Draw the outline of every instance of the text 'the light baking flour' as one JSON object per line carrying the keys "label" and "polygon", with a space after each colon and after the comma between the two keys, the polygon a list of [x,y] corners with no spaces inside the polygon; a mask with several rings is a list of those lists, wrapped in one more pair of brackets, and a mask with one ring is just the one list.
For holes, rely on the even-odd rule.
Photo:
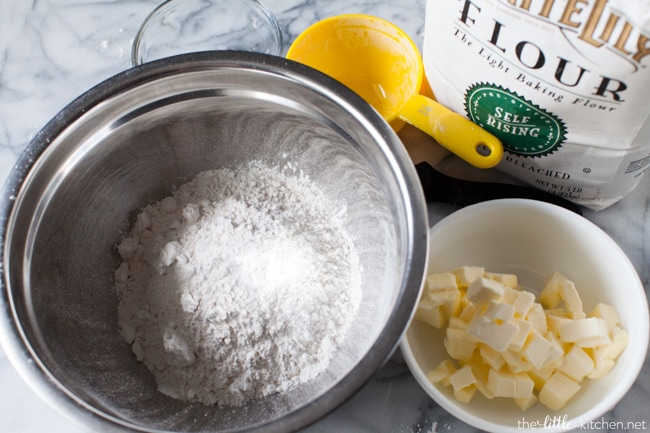
{"label": "text 'the light baking flour'", "polygon": [[466,116],[502,140],[506,152],[499,169],[539,188],[595,209],[602,209],[618,201],[635,187],[650,164],[650,74],[647,69],[650,62],[650,3],[646,0],[581,0],[570,1],[548,0],[427,0],[423,54],[426,76],[437,100],[451,109]]}

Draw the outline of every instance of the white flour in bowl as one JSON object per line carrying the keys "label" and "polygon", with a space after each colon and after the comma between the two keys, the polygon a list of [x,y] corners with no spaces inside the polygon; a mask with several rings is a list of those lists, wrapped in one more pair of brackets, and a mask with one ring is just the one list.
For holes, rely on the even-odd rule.
{"label": "white flour in bowl", "polygon": [[202,172],[193,180],[179,187],[172,195],[142,209],[132,230],[117,248],[124,261],[115,272],[120,330],[136,356],[154,374],[160,391],[175,398],[211,405],[233,406],[242,404],[251,399],[284,392],[312,379],[324,370],[346,334],[361,299],[359,259],[343,223],[344,211],[336,212],[331,202],[304,176],[282,174],[281,170],[256,163],[238,170],[224,169]]}

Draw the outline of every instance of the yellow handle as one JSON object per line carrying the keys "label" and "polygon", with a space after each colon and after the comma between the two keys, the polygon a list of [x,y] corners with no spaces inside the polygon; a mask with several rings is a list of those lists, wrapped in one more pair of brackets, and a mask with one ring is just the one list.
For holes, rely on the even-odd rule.
{"label": "yellow handle", "polygon": [[410,98],[406,105],[400,112],[398,117],[408,123],[416,127],[431,136],[441,145],[472,165],[479,168],[490,168],[496,166],[501,160],[503,156],[503,147],[500,140],[463,116],[448,109],[434,100],[418,94]]}

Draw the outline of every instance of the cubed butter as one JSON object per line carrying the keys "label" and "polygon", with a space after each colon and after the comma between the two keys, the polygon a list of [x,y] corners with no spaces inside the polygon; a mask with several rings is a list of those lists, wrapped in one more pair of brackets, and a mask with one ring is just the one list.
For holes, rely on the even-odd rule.
{"label": "cubed butter", "polygon": [[427,288],[416,310],[415,317],[442,329],[446,324],[444,344],[449,354],[459,365],[447,359],[426,374],[431,382],[452,387],[456,400],[468,403],[478,391],[487,398],[502,397],[513,398],[516,405],[523,411],[530,409],[538,401],[553,410],[560,410],[580,390],[580,382],[586,378],[597,379],[609,373],[615,364],[615,360],[628,344],[629,334],[620,328],[621,321],[614,307],[601,302],[586,316],[583,311],[583,305],[574,284],[559,272],[549,277],[536,303],[534,294],[518,286],[516,275],[489,273],[481,267],[466,266],[433,276],[427,281]]}
{"label": "cubed butter", "polygon": [[565,350],[563,346],[563,342],[552,332],[548,332],[544,337],[553,345],[546,359],[544,360],[542,368],[546,367],[551,365],[555,367],[559,366],[562,362],[562,359],[565,353]]}
{"label": "cubed butter", "polygon": [[444,341],[444,345],[449,355],[456,360],[469,360],[472,356],[477,345],[476,341],[471,339],[467,331],[463,329],[447,328],[446,331],[446,335]]}
{"label": "cubed butter", "polygon": [[522,349],[529,335],[533,328],[531,323],[525,320],[519,318],[515,318],[510,321],[517,327],[517,332],[507,349],[518,352]]}
{"label": "cubed butter", "polygon": [[608,331],[606,322],[602,319],[597,317],[589,317],[591,318],[578,319],[564,324],[559,327],[559,337],[566,342],[570,342],[582,347],[593,347],[605,345],[611,342]]}
{"label": "cubed butter", "polygon": [[468,324],[469,323],[457,317],[449,317],[448,324],[450,328],[462,329],[466,329]]}
{"label": "cubed butter", "polygon": [[523,372],[518,373],[514,373],[514,377],[516,381],[517,385],[515,398],[527,399],[533,394],[534,386],[534,382],[529,375]]}
{"label": "cubed butter", "polygon": [[498,323],[488,317],[481,315],[477,315],[468,323],[467,332],[470,337],[479,342],[487,345],[499,352],[506,350],[516,334],[518,329],[517,326],[509,322]]}
{"label": "cubed butter", "polygon": [[479,392],[485,397],[488,399],[492,399],[496,396],[487,388],[487,381],[484,381],[478,380],[476,384],[474,385]]}
{"label": "cubed butter", "polygon": [[506,288],[503,301],[513,306],[515,314],[519,317],[524,317],[528,314],[529,310],[535,302],[535,295],[529,291]]}
{"label": "cubed butter", "polygon": [[536,404],[538,400],[536,396],[532,393],[529,397],[525,398],[515,398],[514,401],[517,406],[524,412],[528,410]]}
{"label": "cubed butter", "polygon": [[555,309],[562,301],[559,290],[558,283],[558,278],[560,277],[565,278],[559,274],[554,272],[547,280],[545,285],[543,289],[539,295],[539,301],[545,308],[550,309]]}
{"label": "cubed butter", "polygon": [[449,381],[454,390],[459,390],[463,388],[467,387],[476,383],[476,378],[475,378],[471,368],[469,365],[465,365],[449,376]]}
{"label": "cubed butter", "polygon": [[454,396],[456,400],[462,403],[469,403],[477,391],[477,387],[475,385],[471,385],[461,389],[454,389]]}
{"label": "cubed butter", "polygon": [[589,313],[588,317],[597,317],[602,319],[606,322],[608,329],[610,333],[621,324],[620,319],[616,310],[611,304],[600,303]]}
{"label": "cubed butter", "polygon": [[445,291],[459,288],[457,283],[456,276],[452,273],[446,272],[448,273],[434,273],[427,276],[425,280],[425,291]]}
{"label": "cubed butter", "polygon": [[594,352],[597,352],[606,358],[612,359],[616,359],[624,349],[628,343],[629,337],[628,332],[617,327],[612,333],[611,342],[610,344],[594,348]]}
{"label": "cubed butter", "polygon": [[[473,375],[476,380],[474,385],[480,393],[489,399],[493,398],[495,396],[486,388],[489,372],[491,368],[489,364],[485,363],[478,350],[475,351],[473,357],[464,365],[470,367]],[[481,345],[482,348],[487,346]]]}
{"label": "cubed butter", "polygon": [[571,313],[574,319],[580,319],[585,317],[583,309],[582,301],[576,288],[574,283],[558,273],[560,275],[560,279],[558,285],[559,294],[564,303],[565,309]]}
{"label": "cubed butter", "polygon": [[540,391],[545,383],[547,382],[556,369],[556,367],[548,367],[548,366],[541,369],[532,369],[527,372],[530,378],[534,381],[535,385],[535,390]]}
{"label": "cubed butter", "polygon": [[467,287],[475,280],[484,276],[485,270],[483,267],[471,266],[461,266],[463,267],[456,268],[450,271],[449,272],[455,275],[459,286]]}
{"label": "cubed butter", "polygon": [[509,304],[492,300],[491,300],[487,306],[484,315],[494,320],[507,321],[513,319],[514,315],[514,307]]}
{"label": "cubed butter", "polygon": [[424,291],[422,298],[428,300],[432,305],[437,306],[443,305],[448,302],[454,299],[454,297],[459,296],[458,289],[452,289],[443,289],[432,291]]}
{"label": "cubed butter", "polygon": [[518,285],[518,280],[517,275],[513,274],[503,273],[499,273],[485,272],[484,277],[498,282],[508,287],[512,288],[516,288]]}
{"label": "cubed butter", "polygon": [[458,318],[467,322],[468,322],[478,313],[478,309],[474,304],[468,303],[461,311],[459,315],[458,314]]}
{"label": "cubed butter", "polygon": [[545,310],[546,320],[548,331],[552,332],[558,336],[559,336],[559,328],[565,324],[573,321],[569,314],[562,310],[552,309],[554,310]]}
{"label": "cubed butter", "polygon": [[538,396],[539,401],[550,409],[557,411],[563,408],[566,404],[580,389],[580,385],[559,371],[555,371],[541,389]]}
{"label": "cubed butter", "polygon": [[467,296],[469,301],[477,305],[487,305],[491,300],[500,301],[504,294],[504,287],[501,283],[482,277],[480,277],[472,282],[467,289]]}
{"label": "cubed butter", "polygon": [[494,370],[490,370],[486,387],[495,397],[507,397],[514,398],[517,394],[517,382],[513,373],[504,370],[498,371]]}
{"label": "cubed butter", "polygon": [[506,363],[501,353],[496,351],[491,347],[487,345],[481,344],[479,347],[479,352],[484,362],[489,365],[492,369],[499,370]]}
{"label": "cubed butter", "polygon": [[443,304],[443,308],[448,319],[449,318],[456,317],[460,314],[461,308],[461,295],[458,290],[454,290],[453,293],[447,301]]}
{"label": "cubed butter", "polygon": [[615,364],[615,360],[610,358],[605,357],[601,352],[597,352],[596,350],[592,350],[592,356],[594,363],[594,368],[591,372],[587,374],[587,377],[591,379],[598,379],[604,377],[613,368]]}
{"label": "cubed butter", "polygon": [[534,367],[522,356],[520,352],[516,352],[511,350],[507,350],[501,353],[507,365],[508,370],[514,373],[526,372],[527,371]]}
{"label": "cubed butter", "polygon": [[594,369],[594,360],[580,347],[574,345],[564,357],[563,362],[556,370],[563,373],[578,383],[583,380],[585,376],[591,373]]}
{"label": "cubed butter", "polygon": [[526,320],[530,322],[534,330],[543,335],[546,334],[548,329],[546,319],[542,305],[538,303],[534,303],[530,308],[526,316]]}
{"label": "cubed butter", "polygon": [[542,335],[536,331],[533,330],[530,334],[520,353],[522,356],[536,368],[541,368],[544,366],[544,362],[551,352],[553,345]]}
{"label": "cubed butter", "polygon": [[448,359],[443,361],[435,368],[427,373],[426,376],[430,382],[434,384],[439,383],[444,386],[450,386],[449,378],[452,374],[456,372],[457,370],[455,366],[451,360]]}
{"label": "cubed butter", "polygon": [[417,305],[414,317],[419,320],[439,329],[443,328],[447,322],[447,316],[444,307],[441,305],[434,305],[426,298],[422,298]]}

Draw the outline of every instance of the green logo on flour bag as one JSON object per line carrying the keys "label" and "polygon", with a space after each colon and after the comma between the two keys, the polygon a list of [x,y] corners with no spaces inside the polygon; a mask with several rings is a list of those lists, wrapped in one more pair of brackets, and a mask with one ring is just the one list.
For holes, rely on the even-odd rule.
{"label": "green logo on flour bag", "polygon": [[502,142],[505,150],[514,154],[532,157],[541,157],[552,153],[560,147],[566,136],[566,128],[564,124],[559,118],[533,103],[511,91],[498,86],[482,83],[472,85],[465,95],[465,109],[470,119],[483,128],[498,137]]}

